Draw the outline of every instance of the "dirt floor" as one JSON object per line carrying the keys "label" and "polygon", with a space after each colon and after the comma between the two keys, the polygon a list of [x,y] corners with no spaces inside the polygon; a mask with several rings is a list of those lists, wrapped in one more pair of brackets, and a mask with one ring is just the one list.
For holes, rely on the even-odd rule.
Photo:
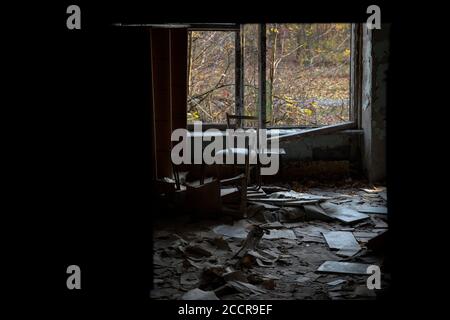
{"label": "dirt floor", "polygon": [[[319,215],[312,215],[303,207],[291,210],[267,208],[260,204],[249,204],[248,218],[239,220],[224,217],[218,220],[200,221],[190,221],[187,217],[158,222],[154,227],[154,252],[153,259],[154,289],[150,292],[153,299],[319,299],[375,299],[382,296],[389,286],[390,278],[383,252],[379,253],[367,248],[367,244],[370,239],[387,231],[386,196],[385,188],[315,188],[307,190],[310,197],[318,196],[327,199],[316,205],[328,212],[329,208],[346,208],[362,212],[366,217],[354,222],[347,222],[337,219],[324,219]],[[317,270],[326,261],[338,261],[381,266],[381,290],[370,290],[367,287],[368,274],[347,274]],[[352,240],[352,248],[330,248],[331,235],[337,236],[338,240]],[[253,247],[248,245],[249,234],[256,226],[260,226],[264,232],[261,239],[256,239]],[[331,231],[342,231],[342,233],[328,233]]]}

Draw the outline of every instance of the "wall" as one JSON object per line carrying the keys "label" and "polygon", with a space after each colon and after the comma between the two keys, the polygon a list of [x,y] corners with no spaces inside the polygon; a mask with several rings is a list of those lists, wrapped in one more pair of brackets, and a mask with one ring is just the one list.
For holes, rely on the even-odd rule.
{"label": "wall", "polygon": [[285,149],[287,153],[285,157],[286,161],[292,161],[343,160],[358,162],[359,158],[359,146],[362,133],[360,130],[345,130],[343,131],[330,134],[326,134],[306,137],[293,140],[285,141],[280,141],[280,147]]}
{"label": "wall", "polygon": [[153,96],[152,107],[153,121],[152,126],[154,129],[153,153],[155,157],[154,176],[159,178],[171,176],[172,172],[170,153],[171,151],[171,134],[176,128],[186,128],[187,82],[187,29],[177,29],[153,28],[150,33],[152,72],[153,87],[152,90]]}
{"label": "wall", "polygon": [[368,178],[371,182],[383,181],[386,177],[386,89],[387,73],[389,62],[389,44],[390,24],[382,24],[381,30],[368,30],[364,24],[363,29],[363,72],[362,76],[363,80],[362,85],[362,119],[361,124],[364,131],[363,152],[362,156],[363,160],[363,166]]}
{"label": "wall", "polygon": [[281,163],[282,167],[281,173],[284,179],[301,178],[345,178],[356,174],[360,177],[361,169],[361,158],[362,130],[343,130],[343,131],[300,138],[284,141],[280,140],[280,147],[286,149],[286,155],[284,155]]}

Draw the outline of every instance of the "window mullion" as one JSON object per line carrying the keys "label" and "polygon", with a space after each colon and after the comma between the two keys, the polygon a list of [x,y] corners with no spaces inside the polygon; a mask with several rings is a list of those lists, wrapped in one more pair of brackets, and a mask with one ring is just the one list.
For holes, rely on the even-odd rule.
{"label": "window mullion", "polygon": [[265,128],[266,124],[266,24],[259,24],[258,41],[258,102],[259,100],[258,107],[259,128]]}
{"label": "window mullion", "polygon": [[243,33],[241,27],[241,30],[235,32],[235,113],[238,115],[244,115],[244,80],[244,65],[243,52],[244,50],[242,40]]}

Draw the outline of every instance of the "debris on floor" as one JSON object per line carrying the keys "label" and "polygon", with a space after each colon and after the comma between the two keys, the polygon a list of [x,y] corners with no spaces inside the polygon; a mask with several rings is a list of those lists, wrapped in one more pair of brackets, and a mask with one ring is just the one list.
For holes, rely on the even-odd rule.
{"label": "debris on floor", "polygon": [[326,261],[318,268],[317,272],[334,273],[359,274],[360,275],[368,274],[366,269],[370,266],[368,264],[354,263],[350,262],[330,261]]}
{"label": "debris on floor", "polygon": [[[366,289],[367,267],[372,264],[382,266],[384,260],[382,254],[386,248],[388,224],[386,211],[386,188],[352,188],[342,189],[332,188],[310,189],[306,192],[296,192],[283,186],[263,186],[258,190],[248,189],[247,218],[232,218],[221,216],[212,220],[175,221],[171,219],[158,221],[154,228],[154,247],[153,260],[154,286],[151,292],[151,299],[208,300],[247,299],[376,299],[377,292]],[[389,273],[382,272],[382,286],[389,286]]]}
{"label": "debris on floor", "polygon": [[369,216],[365,214],[359,212],[351,208],[334,204],[329,202],[321,205],[327,214],[329,216],[345,223],[355,223],[365,219],[369,218]]}
{"label": "debris on floor", "polygon": [[252,225],[245,220],[240,220],[236,222],[231,226],[229,225],[220,225],[214,228],[213,231],[217,234],[233,238],[239,238],[244,239],[246,238],[249,231],[248,228]]}
{"label": "debris on floor", "polygon": [[219,299],[215,294],[214,292],[201,290],[201,289],[196,288],[189,291],[182,296],[181,300],[219,300]]}
{"label": "debris on floor", "polygon": [[357,208],[358,211],[363,213],[374,214],[387,214],[387,208],[383,206],[378,206],[380,207],[361,207]]}
{"label": "debris on floor", "polygon": [[257,246],[264,235],[264,233],[268,232],[256,224],[247,235],[246,239],[243,244],[241,248],[234,256],[233,258],[236,257],[242,258],[247,252],[247,251],[256,249]]}
{"label": "debris on floor", "polygon": [[331,232],[322,233],[328,245],[331,250],[337,250],[336,254],[339,256],[349,257],[353,256],[361,250],[361,248],[356,239],[351,232],[345,231],[329,231]]}
{"label": "debris on floor", "polygon": [[295,235],[294,231],[293,231],[289,229],[272,229],[268,231],[270,232],[269,233],[264,235],[263,238],[268,239],[297,239],[296,235]]}
{"label": "debris on floor", "polygon": [[328,282],[327,285],[332,286],[336,286],[347,282],[347,280],[343,279],[336,279],[336,280]]}
{"label": "debris on floor", "polygon": [[256,286],[249,283],[238,281],[229,281],[228,280],[227,285],[236,290],[245,294],[260,294],[265,293],[267,292],[263,289],[259,288]]}

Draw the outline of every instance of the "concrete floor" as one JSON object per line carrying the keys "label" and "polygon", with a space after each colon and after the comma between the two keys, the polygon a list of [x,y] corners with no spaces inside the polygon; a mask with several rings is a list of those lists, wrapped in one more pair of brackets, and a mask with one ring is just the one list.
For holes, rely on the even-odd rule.
{"label": "concrete floor", "polygon": [[[384,257],[366,248],[367,241],[372,237],[387,230],[387,214],[368,214],[369,218],[351,225],[338,221],[325,222],[320,220],[300,221],[287,221],[276,223],[274,237],[264,236],[258,244],[258,252],[276,257],[270,264],[252,261],[243,263],[241,259],[232,259],[245,240],[245,233],[231,237],[220,233],[219,225],[235,225],[235,231],[244,230],[248,232],[252,225],[265,223],[255,216],[251,219],[236,221],[226,218],[213,221],[190,222],[186,217],[168,221],[159,221],[154,227],[154,287],[151,293],[152,299],[182,299],[185,293],[196,288],[214,292],[219,299],[256,299],[318,299],[322,300],[335,299],[374,299],[383,295],[389,286],[390,276],[384,267]],[[358,188],[337,189],[333,188],[307,190],[311,194],[331,197],[334,204],[349,207],[381,207],[386,205],[385,191],[371,193]],[[381,290],[368,290],[366,282],[369,275],[361,275],[326,273],[316,272],[320,265],[326,261],[344,261],[381,266]],[[362,249],[355,255],[348,257],[338,255],[336,250],[331,250],[322,234],[331,231],[342,231],[351,232]],[[244,288],[229,285],[229,279],[243,281]],[[344,280],[335,285],[334,280]],[[249,289],[244,286],[250,283]],[[195,250],[187,250],[188,246]]]}

